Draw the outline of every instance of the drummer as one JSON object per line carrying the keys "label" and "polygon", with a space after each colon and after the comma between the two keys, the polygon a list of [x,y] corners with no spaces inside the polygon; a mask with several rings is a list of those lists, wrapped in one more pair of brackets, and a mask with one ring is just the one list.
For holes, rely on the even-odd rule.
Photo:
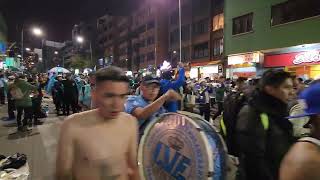
{"label": "drummer", "polygon": [[163,106],[164,103],[168,101],[174,101],[181,100],[181,96],[176,92],[174,90],[170,90],[158,98],[157,98],[159,93],[160,87],[160,81],[156,76],[148,75],[143,78],[140,87],[142,94],[138,96],[132,96],[128,98],[125,104],[125,111],[130,114],[134,116],[138,119],[139,129],[139,134],[142,135],[144,129],[151,120],[159,115],[168,112]]}

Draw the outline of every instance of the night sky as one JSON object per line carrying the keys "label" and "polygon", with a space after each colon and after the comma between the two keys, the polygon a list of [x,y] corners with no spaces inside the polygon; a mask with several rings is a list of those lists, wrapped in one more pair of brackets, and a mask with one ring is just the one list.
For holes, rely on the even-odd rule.
{"label": "night sky", "polygon": [[45,39],[61,42],[71,39],[71,31],[73,26],[81,21],[92,21],[105,14],[122,15],[128,14],[142,0],[0,0],[0,11],[4,16],[7,22],[8,28],[9,42],[20,41],[20,35],[22,24],[24,24],[25,30],[35,25],[41,27],[45,33]]}

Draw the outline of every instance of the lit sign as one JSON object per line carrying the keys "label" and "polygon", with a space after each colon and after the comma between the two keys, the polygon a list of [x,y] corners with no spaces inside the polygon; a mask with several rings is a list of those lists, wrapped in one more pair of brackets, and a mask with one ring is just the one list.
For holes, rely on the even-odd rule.
{"label": "lit sign", "polygon": [[303,52],[299,54],[296,55],[293,61],[293,64],[298,65],[304,63],[315,63],[320,62],[320,51],[306,51],[308,52]]}
{"label": "lit sign", "polygon": [[260,59],[260,54],[258,53],[249,53],[247,54],[242,55],[230,56],[228,58],[228,65],[234,65],[248,63],[259,63]]}

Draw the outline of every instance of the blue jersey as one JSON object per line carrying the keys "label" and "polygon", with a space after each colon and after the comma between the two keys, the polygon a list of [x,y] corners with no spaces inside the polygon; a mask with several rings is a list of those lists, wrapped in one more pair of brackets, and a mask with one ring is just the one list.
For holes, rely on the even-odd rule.
{"label": "blue jersey", "polygon": [[[182,87],[184,85],[185,81],[185,72],[184,68],[180,68],[179,71],[179,77],[176,81],[172,81],[164,79],[160,80],[160,94],[164,94],[170,89],[174,89],[172,90],[178,91],[180,87]],[[166,109],[170,112],[177,112],[178,108],[178,102],[176,101],[166,102]]]}
{"label": "blue jersey", "polygon": [[[125,112],[129,113],[127,114],[132,114],[135,109],[139,107],[142,108],[143,108],[149,105],[150,103],[145,100],[141,95],[137,96],[129,96],[125,104]],[[161,107],[158,111],[153,114],[147,119],[140,119],[138,120],[139,128],[147,121],[149,121],[149,122],[156,117],[162,114],[167,112],[167,110],[163,107]]]}

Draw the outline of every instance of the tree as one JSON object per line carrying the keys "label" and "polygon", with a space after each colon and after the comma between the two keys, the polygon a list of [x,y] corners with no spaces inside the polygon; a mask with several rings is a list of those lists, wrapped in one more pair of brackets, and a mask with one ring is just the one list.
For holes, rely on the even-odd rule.
{"label": "tree", "polygon": [[74,69],[82,69],[86,68],[91,67],[91,63],[90,60],[79,55],[75,55],[71,58],[70,63],[70,67]]}

